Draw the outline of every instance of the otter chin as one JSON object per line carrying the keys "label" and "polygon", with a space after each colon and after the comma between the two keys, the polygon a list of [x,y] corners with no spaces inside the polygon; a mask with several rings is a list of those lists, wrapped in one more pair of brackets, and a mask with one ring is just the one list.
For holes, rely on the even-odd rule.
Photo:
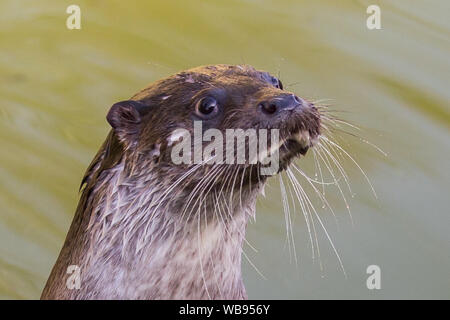
{"label": "otter chin", "polygon": [[310,135],[309,131],[301,131],[292,134],[289,136],[280,148],[281,153],[280,162],[280,169],[278,173],[286,169],[293,160],[301,156],[305,156],[310,147],[313,147],[318,141],[319,134],[318,133],[312,136]]}
{"label": "otter chin", "polygon": [[[175,163],[173,156],[183,137],[175,132],[194,134],[197,123],[201,123],[202,133],[212,132],[227,138],[215,145],[226,147],[231,138],[225,134],[231,129],[243,132],[267,130],[270,140],[267,146],[270,154],[277,153],[277,173],[286,169],[296,159],[306,154],[317,142],[321,132],[321,116],[314,104],[284,89],[281,80],[247,65],[211,65],[191,69],[152,83],[129,99],[112,105],[106,118],[112,128],[105,141],[89,166],[81,183],[81,195],[74,217],[63,246],[42,293],[41,299],[247,299],[241,272],[241,254],[248,220],[255,216],[256,199],[270,175],[262,174],[265,164],[261,161],[237,161],[238,153],[250,154],[253,144],[250,139],[243,139],[232,152],[226,152],[225,163],[212,163],[203,159],[200,163]],[[197,142],[194,138],[188,145],[189,153],[194,159],[198,142],[207,151],[211,140]],[[69,270],[77,270],[77,287],[68,286]],[[217,147],[211,154],[216,158],[221,148]]]}

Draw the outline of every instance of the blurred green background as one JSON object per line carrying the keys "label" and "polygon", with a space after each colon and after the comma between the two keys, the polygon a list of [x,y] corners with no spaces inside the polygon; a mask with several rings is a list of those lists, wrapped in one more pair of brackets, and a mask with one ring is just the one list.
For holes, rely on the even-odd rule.
{"label": "blurred green background", "polygon": [[[0,8],[0,298],[38,298],[63,242],[78,201],[78,187],[85,169],[110,130],[104,118],[112,103],[128,98],[148,83],[181,70],[199,65],[220,63],[235,64],[246,63],[280,76],[284,84],[300,96],[311,99],[329,99],[333,109],[346,111],[338,115],[363,128],[358,134],[385,150],[387,157],[359,139],[343,134],[340,140],[369,176],[378,194],[375,199],[365,179],[349,159],[342,162],[355,193],[354,198],[347,193],[354,224],[338,191],[334,186],[327,186],[326,194],[335,212],[337,223],[330,212],[319,205],[317,209],[340,255],[347,274],[346,279],[323,230],[316,226],[321,257],[312,257],[307,229],[300,211],[296,213],[293,225],[298,263],[294,262],[286,244],[285,223],[277,178],[266,189],[267,197],[259,200],[256,222],[249,225],[247,239],[259,252],[246,247],[245,252],[266,279],[262,278],[244,258],[244,279],[250,298],[374,298],[450,298],[450,64],[450,4],[449,0],[347,1],[210,1],[115,1],[109,0],[75,1],[81,8],[81,30],[67,30],[65,9],[74,1],[31,1],[1,0]],[[381,8],[382,30],[367,30],[366,25],[366,7],[377,3]],[[381,290],[368,290],[366,268],[373,264],[381,267]],[[311,153],[298,164],[310,175],[314,175],[314,158]]]}

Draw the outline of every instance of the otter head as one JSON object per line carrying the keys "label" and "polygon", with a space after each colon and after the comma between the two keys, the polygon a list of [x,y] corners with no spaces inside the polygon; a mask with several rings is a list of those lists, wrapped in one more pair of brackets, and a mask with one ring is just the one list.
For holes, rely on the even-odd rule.
{"label": "otter head", "polygon": [[[186,199],[201,195],[207,201],[207,196],[212,199],[225,190],[239,190],[240,197],[254,187],[263,184],[268,176],[260,171],[269,164],[263,160],[277,152],[276,173],[286,169],[292,160],[306,153],[308,149],[314,145],[320,133],[320,114],[313,104],[284,89],[280,80],[266,72],[256,70],[248,66],[213,65],[195,68],[156,82],[126,101],[115,104],[108,113],[107,119],[113,128],[114,134],[121,145],[126,166],[129,161],[143,176],[148,172],[157,172],[163,180],[167,181],[166,189],[177,183],[178,198],[171,198],[173,203],[177,203],[177,199],[186,205]],[[180,156],[180,144],[184,142],[189,147],[182,150],[188,161],[174,161],[174,149],[178,148],[175,154]],[[251,149],[258,143],[257,157],[251,158]],[[263,137],[267,140],[266,149],[261,150],[259,142]],[[238,162],[239,151],[244,151],[244,161]],[[251,129],[255,132],[257,140],[251,140]],[[239,144],[239,134],[244,134],[244,139]],[[234,130],[235,136],[229,135],[230,130]],[[197,137],[199,129],[203,137]],[[218,155],[223,163],[217,163]],[[211,142],[215,142],[215,148],[211,147]],[[230,139],[238,143],[234,144],[230,143]]]}

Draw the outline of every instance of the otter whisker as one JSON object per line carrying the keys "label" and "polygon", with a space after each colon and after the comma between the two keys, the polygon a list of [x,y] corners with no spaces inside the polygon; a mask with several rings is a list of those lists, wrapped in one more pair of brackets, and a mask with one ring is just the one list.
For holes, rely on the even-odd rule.
{"label": "otter whisker", "polygon": [[174,188],[191,174],[202,166],[202,163],[201,163],[194,166],[185,173],[173,183],[172,184],[167,190],[167,191],[162,194],[159,198],[155,200],[155,202],[158,201],[158,202],[155,209],[153,210],[156,212],[164,199],[169,195]]}
{"label": "otter whisker", "polygon": [[306,198],[306,199],[309,203],[309,204],[312,209],[315,216],[319,222],[325,234],[328,239],[331,246],[339,262],[341,268],[343,272],[345,278],[348,278],[342,261],[339,253],[335,246],[333,241],[327,230],[319,216],[316,210],[305,194]]}
{"label": "otter whisker", "polygon": [[311,209],[322,228],[339,262],[341,268],[346,279],[347,275],[341,259],[339,254],[331,238],[315,208],[308,196],[304,190],[296,179],[294,175],[293,176],[291,172],[291,176],[294,180],[299,188],[299,190],[303,196],[305,201],[306,201],[307,206]]}
{"label": "otter whisker", "polygon": [[[144,239],[141,240],[140,245],[136,247],[138,249],[145,245],[148,239],[151,234],[148,230],[149,225],[153,222],[153,218],[156,213],[158,209],[164,200],[171,192],[175,187],[190,175],[200,168],[202,164],[198,164],[190,169],[174,182],[161,196],[156,199],[152,199],[149,204],[147,208],[152,208],[157,201],[156,207],[153,210],[146,224],[144,235]],[[127,232],[124,233],[123,238],[123,250],[125,252],[128,239],[132,239],[132,235],[136,232],[145,221],[146,217],[142,216],[140,221],[138,221],[132,225]],[[146,203],[142,199],[141,195],[146,192],[144,188],[140,195],[136,196],[129,205],[127,211],[135,204],[138,199],[140,200],[138,201]],[[119,234],[121,231],[119,228],[115,234]],[[128,219],[132,219],[134,216],[128,216]],[[116,237],[112,236],[111,241]],[[127,218],[123,219],[127,221]],[[137,206],[141,207],[142,205]]]}
{"label": "otter whisker", "polygon": [[346,125],[356,130],[361,131],[362,129],[358,126],[353,124],[348,121],[340,119],[336,117],[333,118],[334,123],[337,123]]}
{"label": "otter whisker", "polygon": [[368,140],[361,137],[359,137],[360,141],[374,148],[380,153],[387,158],[388,154],[375,144],[369,141]]}
{"label": "otter whisker", "polygon": [[[208,263],[211,263],[214,276],[214,278],[217,288],[219,292],[219,296],[222,297],[223,297],[221,288],[218,281],[218,277],[216,272],[216,268],[212,254],[210,250],[209,253],[209,258],[210,262]],[[204,203],[204,207],[203,205],[204,211],[205,226],[209,225],[208,224],[207,211],[207,206],[205,201]],[[222,231],[221,234],[221,235],[223,239]]]}
{"label": "otter whisker", "polygon": [[[143,237],[138,241],[136,246],[136,250],[139,250],[149,243],[151,244],[151,239],[149,242],[149,238],[153,233],[149,232],[149,228],[153,222],[153,218],[158,211],[158,209],[162,203],[162,202],[170,193],[174,188],[191,174],[201,167],[201,163],[192,168],[185,174],[184,174],[164,193],[160,197],[154,201],[152,200],[148,206],[148,208],[152,208],[155,202],[158,201],[149,218],[145,225],[143,233]],[[138,222],[131,228],[127,235],[126,239],[131,239],[133,233],[137,232],[144,221],[145,220],[145,216],[141,218],[142,223]],[[145,210],[142,211],[145,212]],[[125,245],[124,248],[125,251]]]}
{"label": "otter whisker", "polygon": [[205,276],[203,268],[202,258],[201,241],[201,234],[200,221],[201,215],[197,213],[198,219],[197,235],[198,241],[198,245],[199,255],[198,253],[200,267],[202,278],[205,290],[208,296],[208,300],[212,300],[206,283]]}
{"label": "otter whisker", "polygon": [[205,159],[201,162],[195,165],[185,173],[172,184],[167,190],[167,191],[162,194],[156,201],[159,201],[155,210],[156,211],[161,203],[165,198],[168,194],[170,194],[173,189],[180,183],[190,175],[198,169],[203,167],[206,163],[210,161],[214,161],[217,157],[216,155],[210,158],[206,159]]}
{"label": "otter whisker", "polygon": [[365,178],[369,185],[372,190],[373,194],[374,194],[375,198],[379,198],[378,197],[372,184],[370,180],[365,172],[352,156],[344,149],[340,146],[334,142],[325,137],[323,137],[324,140],[330,143],[335,146],[345,154],[358,168]]}
{"label": "otter whisker", "polygon": [[291,240],[292,242],[292,248],[295,262],[296,266],[298,264],[297,259],[295,243],[294,235],[292,229],[292,222],[290,214],[290,209],[285,186],[282,179],[282,175],[280,173],[279,178],[280,186],[282,198],[283,207],[285,215],[286,231],[286,240],[288,245],[290,257],[291,260]]}
{"label": "otter whisker", "polygon": [[286,171],[287,175],[290,181],[298,200],[301,208],[301,211],[305,219],[306,224],[308,232],[310,244],[311,244],[312,255],[313,261],[315,257],[314,241],[313,243],[313,241],[310,222],[308,214],[308,212],[306,209],[305,203],[304,203],[300,192],[299,191],[299,187],[296,182],[297,182],[293,177],[292,178],[288,167]]}
{"label": "otter whisker", "polygon": [[[198,192],[202,192],[204,188],[206,188],[212,180],[219,177],[217,176],[220,176],[222,172],[225,168],[223,166],[219,165],[214,165],[210,167],[204,167],[204,168],[207,172],[203,175],[199,182],[197,182],[195,186],[191,191],[188,196],[185,204],[183,207],[182,213],[181,217],[184,217],[184,214],[189,207],[191,203],[194,199]],[[195,208],[195,205],[193,205],[191,211]],[[198,197],[195,203],[197,203],[199,198]]]}
{"label": "otter whisker", "polygon": [[[289,167],[286,171],[287,175],[297,197],[297,201],[299,202],[302,212],[306,222],[309,237],[309,241],[311,245],[312,255],[312,260],[315,261],[316,257],[316,249],[317,251],[317,258],[318,256],[320,267],[322,264],[320,256],[320,252],[317,235],[314,224],[314,220],[312,219],[312,215],[309,208],[307,207],[302,195],[300,191],[301,187],[298,182],[293,175]],[[314,234],[314,242],[313,239],[312,234]]]}
{"label": "otter whisker", "polygon": [[[349,190],[350,194],[353,194],[352,190],[350,185],[348,176],[344,169],[340,164],[339,162],[328,149],[324,148],[322,149],[328,154],[330,158],[333,162],[338,170],[341,174],[344,179]],[[332,151],[333,149],[331,145],[330,144],[329,146]]]}
{"label": "otter whisker", "polygon": [[[325,188],[323,175],[322,171],[322,167],[321,167],[319,159],[317,157],[316,151],[315,149],[311,149],[313,150],[313,154],[314,160],[319,172],[320,178],[322,182],[322,193],[324,197],[325,195]],[[316,170],[316,174],[317,176],[317,172]]]}
{"label": "otter whisker", "polygon": [[[297,209],[296,208],[296,203],[294,195],[292,189],[291,183],[287,184],[286,185],[286,189],[289,190],[289,193],[292,205],[292,210],[291,212],[295,213]],[[293,232],[292,229],[292,223],[291,226],[291,233]],[[288,179],[289,181],[289,176]]]}
{"label": "otter whisker", "polygon": [[313,180],[309,177],[300,169],[297,166],[293,165],[292,165],[294,169],[302,175],[310,185],[318,196],[319,196],[319,198],[322,202],[323,206],[322,208],[328,207],[334,218],[337,226],[339,229],[339,225],[336,214],[335,213],[325,196],[326,195],[321,194],[320,192],[313,183]]}
{"label": "otter whisker", "polygon": [[320,112],[321,116],[323,115],[321,114],[326,114],[330,115],[334,117],[336,113],[341,114],[346,114],[350,113],[350,112],[346,110],[337,109],[333,109],[329,108],[332,106],[328,105],[315,105],[315,106]]}
{"label": "otter whisker", "polygon": [[350,209],[350,207],[343,191],[339,183],[339,179],[337,179],[330,163],[328,160],[326,152],[323,156],[321,150],[325,149],[324,148],[322,144],[318,143],[316,151],[319,156],[325,165],[332,177],[335,183],[335,184],[339,191],[342,197],[345,204],[351,220],[353,221]]}
{"label": "otter whisker", "polygon": [[380,147],[366,139],[354,133],[338,128],[333,128],[333,130],[343,133],[352,137],[356,138],[363,143],[367,144],[373,148],[378,152],[382,154],[383,156],[387,157],[388,155],[385,151],[380,148]]}
{"label": "otter whisker", "polygon": [[[223,242],[224,240],[225,242],[224,234],[223,236],[223,231],[228,232],[228,230],[225,222],[221,212],[221,208],[219,200],[220,200],[218,195],[217,194],[216,190],[214,190],[214,199],[213,197],[214,203],[214,209],[213,207],[214,214],[220,218],[219,223],[222,223],[223,227],[223,228],[220,229]],[[231,259],[230,254],[231,253],[227,252],[229,259]]]}
{"label": "otter whisker", "polygon": [[[230,201],[231,205],[229,206],[225,200],[224,205],[225,205],[229,216],[231,220],[231,223],[237,226],[237,224],[234,219],[233,216],[233,208],[232,201],[230,198]],[[243,240],[253,251],[258,252],[258,251],[253,245],[249,243],[245,236],[245,234],[241,232],[237,227],[236,229],[238,233],[242,238]],[[223,186],[222,188],[219,192],[219,196],[223,195],[224,199],[225,197],[222,193]],[[235,171],[237,172],[239,169],[239,167],[237,167]],[[230,194],[233,195],[233,191],[232,189]],[[229,178],[228,178],[227,181],[231,179]],[[223,187],[225,184],[224,182]],[[233,175],[229,176],[230,177]]]}
{"label": "otter whisker", "polygon": [[[330,130],[332,130],[344,133],[353,137],[357,138],[362,142],[369,145],[375,149],[379,152],[384,156],[387,156],[387,153],[380,148],[380,147],[373,143],[369,141],[365,138],[358,135],[352,132],[347,131],[342,129],[341,128],[340,124],[342,124],[350,127],[358,131],[362,131],[361,127],[358,126],[354,124],[347,120],[341,119],[333,115],[329,116],[322,115],[324,116],[321,117],[323,122],[329,121],[335,125],[336,126]],[[322,110],[321,113],[323,112]]]}
{"label": "otter whisker", "polygon": [[240,207],[241,211],[243,209],[242,202],[242,193],[243,183],[245,176],[246,167],[244,165],[243,170],[241,178],[239,193],[239,197]]}
{"label": "otter whisker", "polygon": [[[221,218],[222,223],[225,231],[228,235],[230,240],[232,242],[236,241],[229,231],[227,225],[224,220],[222,215],[221,212],[222,207],[219,200],[220,200],[220,194],[218,197],[215,192],[215,194],[216,202],[218,206],[217,205],[218,212]],[[243,249],[241,247],[241,251],[243,255],[249,263],[260,276],[265,280],[267,280],[267,279],[260,271],[247,255]],[[244,238],[242,239],[254,250],[255,250],[248,241]]]}
{"label": "otter whisker", "polygon": [[293,83],[288,84],[287,83],[286,88],[291,88],[289,87],[295,86],[301,84],[301,82],[295,82]]}
{"label": "otter whisker", "polygon": [[[243,249],[242,247],[241,250],[241,251],[243,255],[249,263],[260,276],[265,280],[267,280],[267,279],[263,274],[256,266],[247,255]],[[231,241],[236,241],[229,231],[227,226],[225,222],[222,217],[222,219],[223,225]],[[221,211],[221,206],[220,201],[217,201],[219,209],[219,214]],[[254,250],[256,250],[249,244],[245,238],[242,239]],[[222,202],[224,203],[225,206],[226,204],[226,202]],[[220,199],[220,194],[218,199]]]}
{"label": "otter whisker", "polygon": [[[323,99],[314,100],[311,102],[315,105],[316,105],[323,102],[328,101],[333,101],[336,99],[325,98]],[[327,106],[315,106],[318,107],[329,107]]]}
{"label": "otter whisker", "polygon": [[[324,148],[319,142],[318,147],[318,149],[316,149],[317,153],[325,165],[332,177],[334,181],[334,185],[338,188],[340,194],[346,206],[352,225],[354,224],[352,215],[349,204],[341,187],[339,182],[340,178],[336,178],[334,171],[331,164],[328,160],[327,152],[326,154],[325,152],[323,157],[322,154],[320,150],[324,149]],[[332,213],[335,219],[337,227],[339,228],[339,224],[336,216],[330,205],[327,205],[330,210]]]}
{"label": "otter whisker", "polygon": [[239,166],[236,166],[236,169],[235,169],[233,181],[231,185],[230,197],[229,201],[230,203],[230,207],[232,208],[234,207],[233,202],[234,194],[234,190],[236,182],[237,177],[239,172]]}
{"label": "otter whisker", "polygon": [[[221,174],[228,172],[228,169],[230,169],[226,167],[222,167],[222,170],[217,174],[215,176],[214,180],[210,182],[207,183],[201,191],[203,196],[197,199],[193,206],[194,208],[198,200],[207,198],[207,197],[211,190],[216,184],[217,180],[223,175]],[[219,195],[221,193],[225,184],[223,184],[221,190],[219,191]],[[207,191],[206,188],[207,188],[209,183],[211,183]],[[229,179],[228,177],[227,180]]]}
{"label": "otter whisker", "polygon": [[[315,261],[316,257],[316,249],[317,251],[317,256],[321,270],[322,270],[322,264],[318,239],[317,232],[315,226],[314,219],[312,219],[312,214],[310,209],[307,205],[305,200],[304,200],[302,192],[300,191],[302,188],[301,186],[292,174],[287,171],[290,182],[295,191],[305,219],[307,222],[307,226],[312,253],[312,260]],[[313,242],[312,235],[314,233],[314,240]],[[311,219],[311,221],[308,220]]]}
{"label": "otter whisker", "polygon": [[288,246],[290,258],[291,261],[291,246],[290,248],[289,226],[288,228],[289,223],[287,215],[288,210],[286,207],[286,192],[284,189],[284,187],[281,180],[281,175],[279,175],[280,183],[280,190],[281,192],[283,209],[285,218],[286,234],[285,244],[289,245]]}
{"label": "otter whisker", "polygon": [[[211,182],[215,181],[212,179],[218,179],[218,177],[222,175],[226,168],[222,166],[217,165],[211,170],[209,174],[202,178],[202,179],[194,188],[191,192],[185,205],[181,215],[181,221],[183,221],[184,216],[188,209],[192,201],[195,197],[198,192],[202,192],[210,185],[210,189],[215,185]],[[194,209],[200,198],[197,198],[189,212],[186,222],[189,221],[191,214]]]}

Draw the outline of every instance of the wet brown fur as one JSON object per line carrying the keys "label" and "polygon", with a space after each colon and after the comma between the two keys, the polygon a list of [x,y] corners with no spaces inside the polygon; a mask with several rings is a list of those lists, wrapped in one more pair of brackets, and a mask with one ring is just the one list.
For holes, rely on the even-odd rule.
{"label": "wet brown fur", "polygon": [[[167,142],[173,129],[184,128],[192,132],[192,124],[196,117],[193,111],[196,101],[209,93],[219,97],[224,110],[216,119],[204,122],[204,130],[212,127],[223,131],[228,128],[278,128],[283,139],[295,132],[306,129],[312,137],[319,134],[320,120],[317,110],[313,107],[298,115],[273,119],[263,118],[257,108],[258,102],[288,93],[270,84],[270,75],[248,66],[215,65],[195,68],[156,82],[134,95],[129,102],[123,102],[112,107],[107,119],[113,128],[87,170],[82,182],[82,192],[76,212],[62,249],[42,294],[41,299],[242,299],[247,298],[241,275],[241,255],[247,221],[254,215],[256,197],[263,187],[266,177],[258,176],[258,166],[238,165],[216,169],[212,166],[201,166],[176,186],[167,196],[163,196],[191,167],[187,165],[175,165],[170,162],[170,146]],[[199,182],[215,170],[222,172],[213,183],[208,194],[197,195],[201,201],[185,209],[186,201]],[[68,289],[66,285],[68,265],[79,265],[81,272],[81,289]],[[300,150],[282,150],[284,166],[299,154]]]}

